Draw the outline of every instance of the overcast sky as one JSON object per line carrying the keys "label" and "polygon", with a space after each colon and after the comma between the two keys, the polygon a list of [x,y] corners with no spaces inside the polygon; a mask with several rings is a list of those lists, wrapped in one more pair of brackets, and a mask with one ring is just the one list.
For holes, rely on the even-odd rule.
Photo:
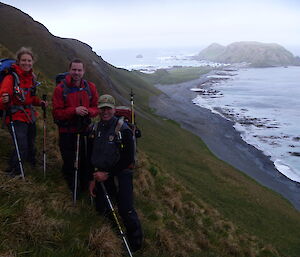
{"label": "overcast sky", "polygon": [[207,1],[197,0],[122,0],[87,0],[83,1],[57,0],[46,1],[38,0],[11,0],[2,2],[15,6],[46,26],[52,34],[57,36],[75,38],[87,43],[96,50],[118,48],[176,47],[203,46],[216,42],[226,45],[236,41],[257,41],[269,43],[279,43],[286,47],[300,47],[300,4],[295,0],[239,0],[213,0]]}

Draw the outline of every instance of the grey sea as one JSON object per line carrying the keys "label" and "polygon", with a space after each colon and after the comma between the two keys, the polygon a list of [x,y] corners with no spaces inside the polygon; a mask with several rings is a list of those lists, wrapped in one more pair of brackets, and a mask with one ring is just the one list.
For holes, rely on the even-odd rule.
{"label": "grey sea", "polygon": [[128,70],[139,70],[143,72],[151,73],[158,69],[163,68],[170,68],[174,66],[192,66],[196,67],[201,66],[206,66],[207,64],[214,65],[216,64],[211,62],[205,61],[200,61],[192,60],[190,57],[198,53],[199,51],[199,47],[191,47],[187,48],[183,48],[147,49],[121,49],[105,50],[97,51],[102,58],[106,61],[114,65],[114,66],[124,68]]}
{"label": "grey sea", "polygon": [[243,139],[248,143],[263,151],[266,155],[270,156],[278,170],[286,176],[295,181],[300,182],[300,67],[294,67],[255,68],[243,69],[230,72],[221,81],[222,75],[212,87],[213,94],[200,94],[192,101],[197,105],[207,108],[221,115],[225,118],[232,120],[235,124],[235,128],[240,131]]}

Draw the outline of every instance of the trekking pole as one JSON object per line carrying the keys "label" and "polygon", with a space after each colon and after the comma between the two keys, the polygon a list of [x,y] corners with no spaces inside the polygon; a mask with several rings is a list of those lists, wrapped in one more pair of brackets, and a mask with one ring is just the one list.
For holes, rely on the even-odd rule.
{"label": "trekking pole", "polygon": [[77,136],[76,149],[76,153],[75,165],[74,182],[74,187],[73,204],[75,207],[77,199],[77,194],[78,178],[79,161],[79,157],[80,141],[80,134],[78,131]]}
{"label": "trekking pole", "polygon": [[135,124],[134,115],[134,94],[132,88],[131,91],[130,95],[131,109],[131,116],[132,114],[131,119],[132,117],[131,122],[133,124]]}
{"label": "trekking pole", "polygon": [[8,111],[10,119],[10,124],[12,132],[13,139],[17,155],[19,165],[21,173],[22,178],[25,182],[25,178],[24,171],[19,150],[19,148],[16,135],[14,124],[12,117],[12,113],[10,108],[9,107]]}
{"label": "trekking pole", "polygon": [[129,247],[129,245],[126,238],[124,233],[122,229],[118,219],[116,213],[112,204],[110,198],[108,194],[105,186],[103,182],[101,180],[101,186],[106,198],[116,223],[118,227],[119,231],[124,243],[130,257],[134,257],[133,256]]}
{"label": "trekking pole", "polygon": [[[43,141],[43,167],[44,179],[46,176],[46,108],[45,104],[42,105],[43,113],[43,130],[44,134]],[[46,101],[47,97],[47,95],[45,94],[42,95],[42,100],[45,101]]]}
{"label": "trekking pole", "polygon": [[[84,145],[85,157],[85,164],[86,164],[87,164],[88,156],[88,152],[87,143],[88,145],[87,138],[89,136],[85,135],[83,137],[84,141]],[[93,207],[93,198],[94,197],[90,196],[90,202]],[[87,165],[84,165],[86,166],[87,166]]]}
{"label": "trekking pole", "polygon": [[[80,142],[80,133],[82,129],[82,119],[80,116],[78,120],[77,127],[78,131],[77,132],[76,149],[75,167],[74,176],[74,180],[73,205],[75,206],[77,201],[77,197],[78,179],[79,164],[79,160]],[[82,106],[82,100],[80,97],[80,105],[78,106]]]}

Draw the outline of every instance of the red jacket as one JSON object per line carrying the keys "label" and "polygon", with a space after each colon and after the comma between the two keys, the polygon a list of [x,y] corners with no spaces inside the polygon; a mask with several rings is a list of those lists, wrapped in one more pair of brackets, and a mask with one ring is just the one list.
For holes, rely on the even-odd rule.
{"label": "red jacket", "polygon": [[[71,78],[70,74],[65,77],[66,85],[62,82],[56,86],[54,91],[52,100],[53,110],[52,112],[54,119],[58,124],[60,133],[74,133],[78,132],[77,120],[79,116],[76,113],[75,109],[79,106],[85,106],[88,110],[89,114],[87,115],[91,118],[97,116],[99,112],[97,105],[98,105],[98,93],[95,84],[88,82],[90,89],[91,94],[91,98],[86,90],[79,91],[76,86],[72,84]],[[65,86],[69,87],[70,92],[64,97],[64,88]],[[81,83],[80,88],[85,88],[84,82],[82,79]]]}
{"label": "red jacket", "polygon": [[[35,120],[37,115],[35,111],[32,113],[32,109],[27,106],[33,105],[34,106],[41,106],[41,101],[38,96],[33,96],[30,89],[33,88],[33,74],[32,70],[28,72],[24,71],[17,65],[13,63],[12,67],[15,71],[19,78],[20,82],[19,86],[22,94],[23,91],[24,98],[24,102],[20,101],[14,92],[14,80],[13,75],[9,75],[5,76],[1,84],[0,92],[0,96],[6,93],[9,94],[9,99],[11,99],[10,103],[4,107],[1,100],[1,107],[4,109],[8,107],[15,109],[14,106],[19,106],[19,107],[23,106],[27,114],[27,116],[23,110],[19,110],[12,114],[12,119],[28,123]],[[6,117],[6,124],[10,121],[9,117]],[[32,116],[33,113],[33,118]]]}

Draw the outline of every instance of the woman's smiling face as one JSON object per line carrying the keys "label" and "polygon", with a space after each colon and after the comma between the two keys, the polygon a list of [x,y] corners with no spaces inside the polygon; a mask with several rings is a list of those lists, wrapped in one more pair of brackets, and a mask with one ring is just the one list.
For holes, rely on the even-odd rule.
{"label": "woman's smiling face", "polygon": [[31,55],[27,54],[22,54],[20,58],[19,63],[20,68],[25,71],[30,71],[32,69],[33,65],[33,59]]}

